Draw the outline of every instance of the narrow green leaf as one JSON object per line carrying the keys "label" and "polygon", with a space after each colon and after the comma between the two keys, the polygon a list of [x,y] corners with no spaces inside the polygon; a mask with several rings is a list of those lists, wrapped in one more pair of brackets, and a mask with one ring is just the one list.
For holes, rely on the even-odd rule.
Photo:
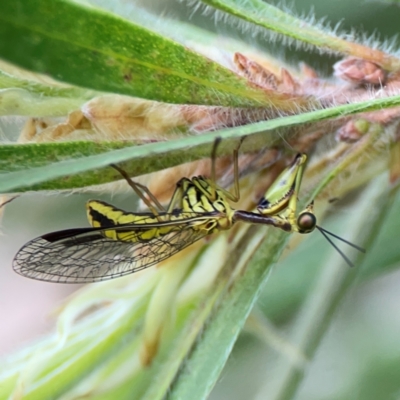
{"label": "narrow green leaf", "polygon": [[[87,101],[100,94],[93,91],[72,87],[68,87],[52,84],[47,84],[34,80],[30,77],[25,79],[0,70],[0,116],[6,116],[13,115],[39,117],[48,117],[65,116],[70,112],[79,108]],[[24,71],[17,70],[19,74],[23,75]],[[28,77],[32,73],[26,73]]]}
{"label": "narrow green leaf", "polygon": [[326,50],[346,55],[350,55],[368,60],[375,61],[379,60],[382,66],[386,69],[394,71],[399,69],[400,65],[400,60],[388,53],[346,40],[337,36],[333,33],[329,32],[307,22],[300,18],[297,18],[261,0],[253,0],[245,2],[241,0],[203,0],[203,2],[237,17],[263,27],[286,37],[294,39],[309,45],[313,45],[320,50]]}
{"label": "narrow green leaf", "polygon": [[23,116],[41,117],[56,116],[64,116],[70,112],[80,108],[85,102],[99,94],[93,91],[73,87],[62,87],[54,85],[41,83],[36,81],[17,77],[0,70],[0,116],[18,115]]}
{"label": "narrow green leaf", "polygon": [[0,93],[0,116],[19,115],[19,116],[46,117],[50,116],[54,117],[59,116],[64,116],[72,111],[80,108],[86,101],[82,99],[74,99],[58,97],[46,97],[39,95],[33,95],[24,89],[4,89]]}
{"label": "narrow green leaf", "polygon": [[121,148],[126,145],[122,143],[108,144],[91,144],[83,142],[75,142],[44,144],[18,145],[6,145],[0,146],[0,171],[7,171],[0,174],[0,192],[5,193],[25,189],[46,190],[67,189],[109,182],[117,176],[114,172],[104,174],[98,171],[87,176],[81,175],[75,178],[62,179],[43,185],[38,184],[66,176],[70,176],[92,170],[107,167],[112,163],[119,163],[131,160],[129,164],[122,165],[134,176],[140,175],[176,165],[185,161],[190,161],[209,156],[212,144],[217,136],[223,138],[224,144],[221,154],[231,154],[236,139],[245,136],[251,136],[244,142],[243,151],[257,150],[263,147],[270,147],[283,140],[291,131],[283,132],[277,129],[288,128],[301,124],[350,114],[400,104],[400,95],[389,98],[379,99],[321,110],[223,130],[217,132],[182,138],[173,141],[153,143],[133,147]]}
{"label": "narrow green leaf", "polygon": [[0,89],[7,89],[14,88],[23,89],[33,94],[49,97],[60,97],[70,99],[78,98],[84,100],[88,100],[100,93],[76,87],[70,87],[48,84],[29,79],[25,79],[14,76],[11,74],[0,70]]}
{"label": "narrow green leaf", "polygon": [[239,78],[236,74],[174,42],[148,30],[97,8],[66,0],[3,0],[0,15],[0,57],[29,69],[48,74],[60,80],[91,88],[173,103],[209,104],[237,106],[245,106],[270,103],[263,91],[250,87],[245,79]]}
{"label": "narrow green leaf", "polygon": [[168,396],[172,400],[197,399],[201,400],[206,398],[217,381],[237,338],[267,279],[271,267],[279,257],[284,246],[287,235],[276,229],[259,229],[252,227],[227,262],[233,266],[242,261],[241,256],[252,249],[246,261],[246,271],[240,275],[229,289],[226,283],[217,304],[219,305],[208,321],[201,335],[201,339],[185,361]]}

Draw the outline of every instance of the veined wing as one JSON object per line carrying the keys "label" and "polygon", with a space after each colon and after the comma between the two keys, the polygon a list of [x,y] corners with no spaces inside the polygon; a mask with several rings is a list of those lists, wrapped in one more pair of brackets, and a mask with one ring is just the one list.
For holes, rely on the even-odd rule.
{"label": "veined wing", "polygon": [[[195,242],[211,233],[214,226],[213,222],[218,217],[220,213],[205,213],[197,217],[174,221],[169,221],[152,224],[128,224],[115,226],[107,228],[90,228],[72,229],[50,233],[34,239],[23,246],[14,258],[13,267],[16,272],[26,277],[39,280],[63,283],[84,283],[100,281],[119,277],[142,270],[170,257]],[[153,237],[148,240],[137,240],[138,231],[146,231],[167,226],[171,227],[168,233]],[[124,240],[116,240],[104,236],[110,231],[123,232]]]}

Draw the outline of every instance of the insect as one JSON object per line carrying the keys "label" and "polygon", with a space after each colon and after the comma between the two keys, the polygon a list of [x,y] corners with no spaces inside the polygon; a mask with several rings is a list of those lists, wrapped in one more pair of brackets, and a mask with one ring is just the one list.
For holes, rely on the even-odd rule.
{"label": "insect", "polygon": [[[168,207],[164,208],[146,187],[132,181],[128,175],[118,167],[114,166],[149,208],[148,213],[129,213],[101,201],[91,200],[86,205],[89,222],[93,227],[64,230],[43,235],[25,244],[18,252],[13,261],[13,267],[16,272],[24,276],[35,279],[63,283],[79,283],[100,281],[125,275],[144,269],[170,257],[196,241],[220,230],[229,229],[233,223],[234,210],[230,206],[228,200],[235,201],[239,200],[238,167],[238,147],[234,152],[235,195],[215,185],[215,165],[216,151],[220,140],[216,140],[212,152],[211,179],[200,176],[190,179],[184,178],[179,181]],[[148,194],[148,200],[143,193]]]}
{"label": "insect", "polygon": [[[220,138],[214,142],[211,158],[211,178],[198,176],[191,179],[183,178],[178,182],[168,207],[164,208],[146,187],[131,180],[125,171],[114,165],[128,183],[149,208],[149,212],[139,213],[126,212],[102,201],[92,200],[86,204],[88,220],[92,227],[63,230],[46,234],[34,239],[23,246],[16,255],[13,262],[13,269],[23,276],[39,280],[63,283],[80,283],[93,282],[115,278],[142,270],[170,257],[198,240],[216,232],[229,229],[238,221],[256,224],[271,225],[287,231],[310,232],[317,227],[311,204],[296,218],[297,195],[306,158],[306,155],[298,155],[290,166],[284,170],[259,203],[257,213],[233,209],[228,201],[238,202],[240,195],[238,175],[238,152],[240,145],[233,152],[234,172],[234,194],[216,185],[215,165],[216,153]],[[347,262],[351,265],[350,261],[338,250]],[[357,246],[345,241],[360,250]]]}

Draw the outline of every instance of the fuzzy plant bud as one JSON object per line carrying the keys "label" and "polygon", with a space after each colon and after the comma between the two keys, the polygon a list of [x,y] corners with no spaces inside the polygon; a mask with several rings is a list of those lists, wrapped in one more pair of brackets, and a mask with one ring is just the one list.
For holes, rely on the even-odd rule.
{"label": "fuzzy plant bud", "polygon": [[335,76],[341,79],[348,81],[357,85],[383,85],[386,80],[386,72],[378,65],[372,62],[354,57],[350,57],[338,62],[334,66]]}
{"label": "fuzzy plant bud", "polygon": [[363,135],[367,133],[370,126],[370,122],[365,119],[360,118],[362,119],[352,120],[347,123],[339,129],[336,134],[336,140],[341,142],[352,143],[358,141]]}

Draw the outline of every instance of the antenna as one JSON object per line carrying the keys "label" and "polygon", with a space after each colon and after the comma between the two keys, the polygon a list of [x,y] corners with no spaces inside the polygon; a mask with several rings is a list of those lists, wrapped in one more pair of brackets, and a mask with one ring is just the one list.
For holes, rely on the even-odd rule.
{"label": "antenna", "polygon": [[330,235],[335,238],[345,243],[363,253],[367,252],[366,251],[366,250],[348,241],[329,231],[317,225],[316,226],[316,227],[321,233],[325,238],[335,249],[342,257],[350,267],[353,267],[354,265],[349,259],[332,240],[328,235]]}

